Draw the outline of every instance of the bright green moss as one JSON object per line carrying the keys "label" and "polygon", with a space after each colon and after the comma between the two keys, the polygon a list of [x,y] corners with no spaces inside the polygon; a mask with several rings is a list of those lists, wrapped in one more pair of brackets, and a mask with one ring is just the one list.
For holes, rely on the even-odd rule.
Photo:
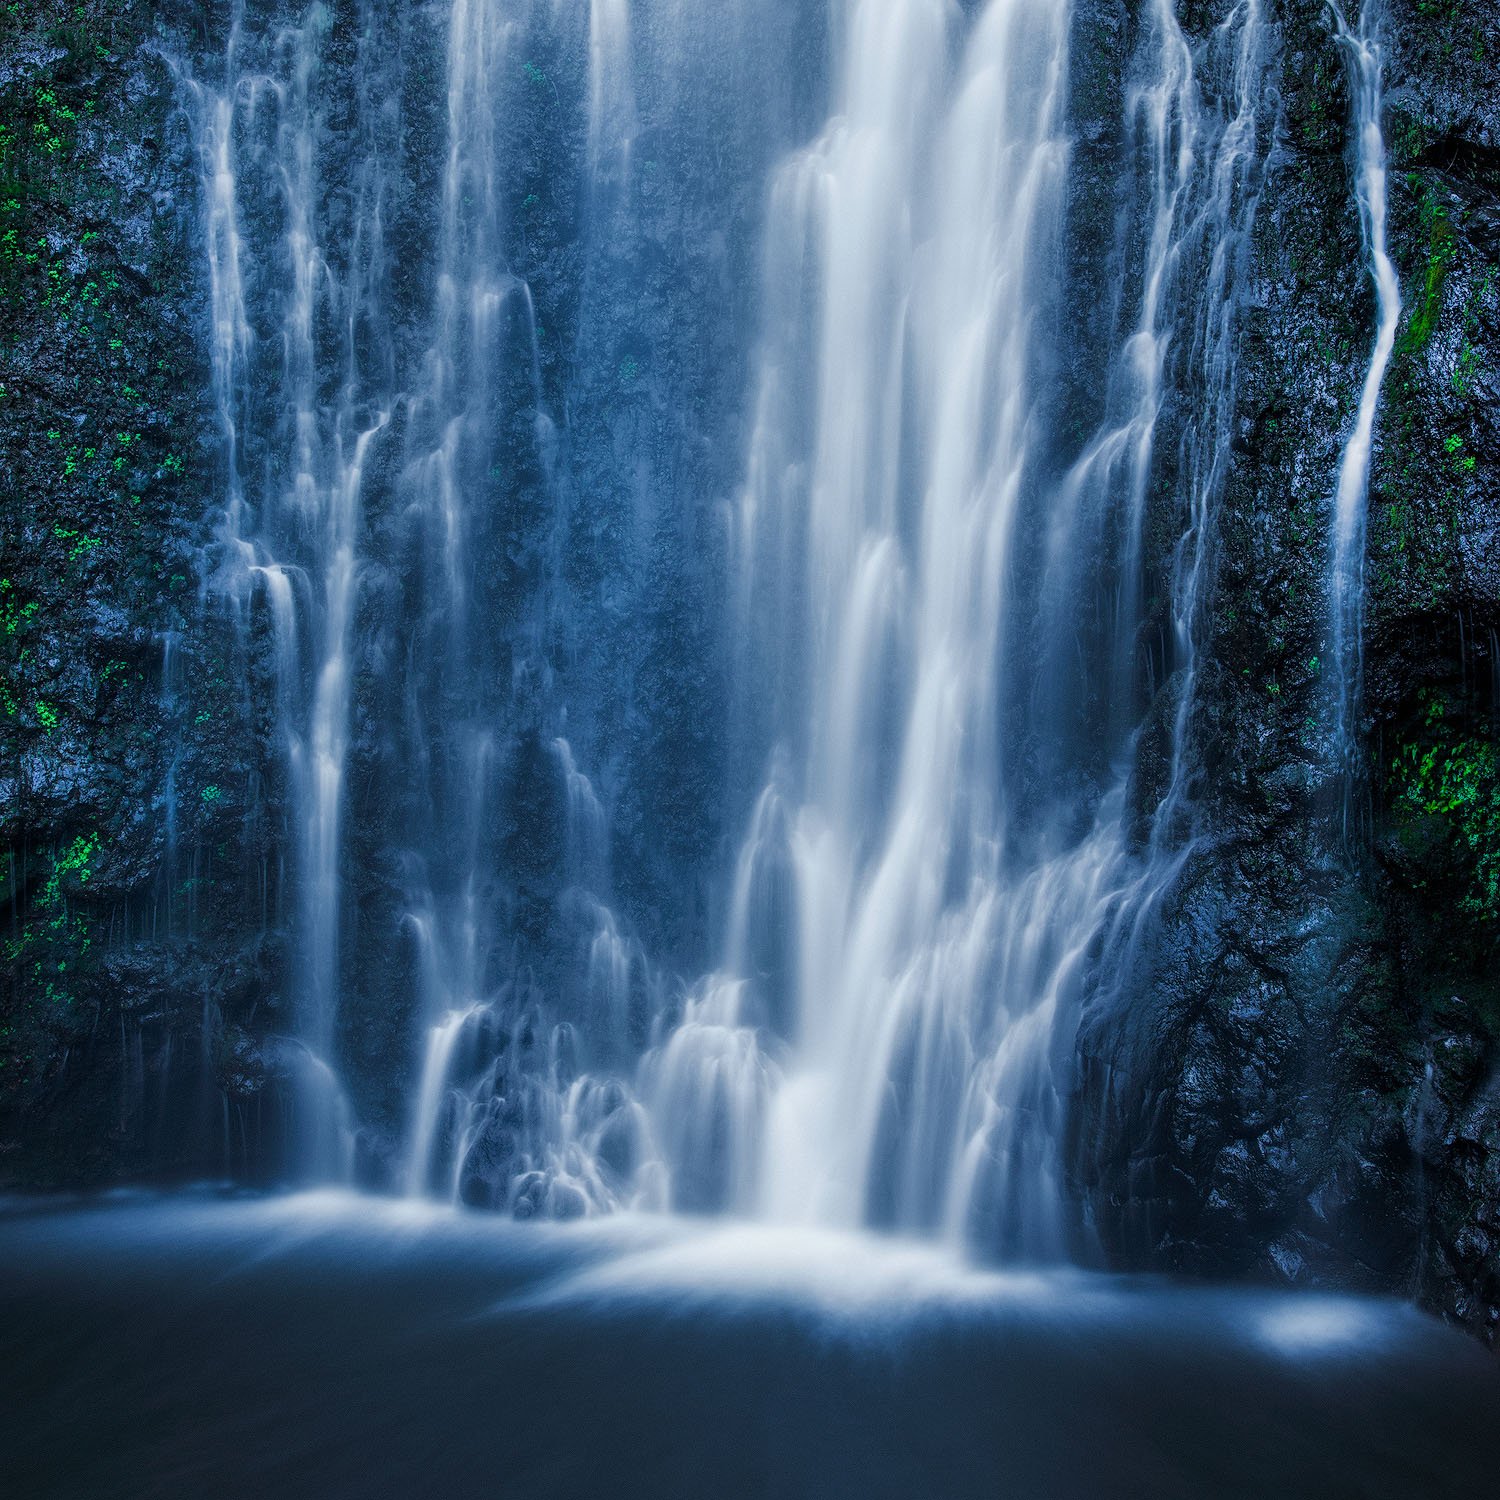
{"label": "bright green moss", "polygon": [[[56,912],[62,902],[64,881],[72,877],[80,887],[87,883],[92,872],[92,863],[99,846],[100,836],[96,831],[87,835],[80,835],[53,859],[51,872],[38,900],[38,905],[44,910]],[[58,925],[58,919],[54,919],[53,926]]]}
{"label": "bright green moss", "polygon": [[1442,313],[1444,287],[1456,249],[1457,241],[1447,208],[1417,174],[1409,174],[1406,180],[1409,188],[1419,195],[1419,217],[1426,245],[1426,262],[1422,287],[1413,302],[1407,325],[1400,339],[1400,352],[1407,354],[1419,354],[1430,341]]}
{"label": "bright green moss", "polygon": [[1394,811],[1398,824],[1408,831],[1424,821],[1439,828],[1441,839],[1466,880],[1460,904],[1464,913],[1489,923],[1500,913],[1500,778],[1494,741],[1453,731],[1446,722],[1447,704],[1439,694],[1427,695],[1420,739],[1400,744],[1390,766]]}

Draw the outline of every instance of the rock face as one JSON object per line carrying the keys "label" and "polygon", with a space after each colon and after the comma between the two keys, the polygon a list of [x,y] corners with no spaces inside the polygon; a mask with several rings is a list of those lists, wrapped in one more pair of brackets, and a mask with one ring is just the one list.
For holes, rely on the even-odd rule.
{"label": "rock face", "polygon": [[204,300],[192,238],[193,171],[175,112],[175,85],[155,31],[193,18],[194,7],[157,6],[136,4],[12,5],[0,18],[0,299],[0,448],[0,833],[6,846],[7,922],[0,1048],[0,1170],[20,1181],[96,1180],[146,1172],[223,1170],[227,1132],[253,1131],[263,1076],[247,1029],[275,1007],[275,942],[246,914],[256,909],[273,830],[245,819],[265,740],[265,711],[220,619],[202,608],[198,559],[212,511],[217,446],[203,354]]}
{"label": "rock face", "polygon": [[[1134,947],[1135,1002],[1084,1018],[1071,1129],[1074,1182],[1108,1261],[1407,1291],[1490,1337],[1500,1323],[1500,978],[1500,794],[1494,749],[1500,665],[1500,64],[1489,40],[1495,6],[1388,0],[1384,63],[1392,244],[1406,308],[1379,412],[1369,514],[1363,742],[1369,755],[1348,815],[1326,744],[1327,574],[1333,483],[1376,322],[1350,177],[1347,72],[1322,3],[1284,0],[1261,129],[1267,162],[1240,342],[1236,443],[1223,487],[1197,702],[1197,837],[1180,876]],[[0,997],[0,1177],[19,1185],[274,1170],[282,1114],[272,1038],[287,1029],[286,821],[268,641],[232,628],[207,575],[222,460],[204,341],[208,297],[198,255],[198,172],[168,57],[220,52],[218,7],[84,2],[58,23],[51,7],[21,3],[0,14],[0,829],[7,849],[4,990]],[[557,337],[541,344],[539,379],[561,406],[564,355],[586,321],[612,388],[589,389],[567,437],[577,494],[566,542],[569,590],[594,602],[599,630],[548,646],[598,689],[576,731],[612,770],[621,899],[655,951],[690,970],[705,965],[707,878],[723,815],[716,501],[732,488],[753,255],[705,218],[717,160],[705,140],[674,140],[645,121],[643,215],[599,288],[575,285],[569,181],[538,167],[525,189],[527,278]],[[371,933],[344,979],[382,1001],[344,1041],[377,1158],[397,1133],[412,1044],[380,815],[355,829],[350,902]],[[524,712],[517,712],[501,848],[519,937],[544,958],[559,910],[554,878],[562,790]],[[1109,138],[1137,5],[1080,6],[1075,195],[1108,204]],[[642,491],[700,494],[692,529],[638,535]],[[550,535],[534,516],[504,554],[522,597]],[[437,98],[410,101],[406,149],[431,165]],[[350,776],[380,787],[380,740],[357,724]],[[513,1122],[496,1112],[485,1151],[508,1153]],[[1188,4],[1183,20],[1204,35],[1221,7]],[[394,598],[401,559],[394,543],[384,573]],[[758,213],[748,186],[738,222]]]}
{"label": "rock face", "polygon": [[1385,134],[1390,150],[1391,243],[1405,310],[1379,413],[1370,492],[1363,739],[1369,759],[1347,814],[1327,743],[1328,565],[1333,483],[1374,337],[1375,311],[1350,178],[1347,76],[1323,5],[1280,6],[1280,98],[1267,100],[1264,127],[1271,139],[1249,308],[1243,311],[1238,439],[1220,511],[1216,583],[1200,712],[1202,836],[1140,959],[1139,997],[1127,1017],[1092,1016],[1080,1039],[1083,1087],[1074,1122],[1079,1178],[1108,1256],[1119,1262],[1408,1290],[1490,1336],[1498,1320],[1494,1231],[1500,1209],[1496,857],[1500,788],[1495,777],[1497,434],[1500,71],[1475,13],[1396,0],[1385,24]]}

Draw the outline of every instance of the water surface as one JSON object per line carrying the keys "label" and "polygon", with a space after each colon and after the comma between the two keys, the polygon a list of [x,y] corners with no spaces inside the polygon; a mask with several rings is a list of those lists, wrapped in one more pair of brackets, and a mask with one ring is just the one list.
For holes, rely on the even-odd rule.
{"label": "water surface", "polygon": [[1151,1497],[1485,1495],[1493,1475],[1483,1439],[1500,1415],[1500,1382],[1490,1357],[1467,1339],[1400,1303],[1320,1295],[1192,1288],[1079,1273],[979,1272],[928,1246],[862,1236],[632,1217],[567,1225],[523,1224],[340,1193],[266,1199],[134,1196],[63,1206],[15,1205],[0,1218],[0,1367],[4,1372],[0,1492],[12,1497],[263,1496],[746,1497]]}

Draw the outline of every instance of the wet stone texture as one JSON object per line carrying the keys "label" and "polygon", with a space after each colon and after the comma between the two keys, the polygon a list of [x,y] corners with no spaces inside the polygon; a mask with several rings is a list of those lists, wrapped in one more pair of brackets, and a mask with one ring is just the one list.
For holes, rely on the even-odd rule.
{"label": "wet stone texture", "polygon": [[239,659],[224,618],[204,608],[200,554],[212,511],[217,452],[201,338],[206,304],[194,251],[195,177],[159,38],[201,23],[199,7],[130,3],[8,6],[0,17],[0,451],[0,834],[5,844],[6,932],[0,998],[0,1172],[18,1182],[93,1181],[162,1170],[195,1172],[222,1164],[226,1140],[258,1131],[264,1075],[254,1037],[276,1011],[279,964],[275,928],[249,916],[277,903],[276,799],[261,796],[269,721],[254,662]]}
{"label": "wet stone texture", "polygon": [[1354,414],[1377,319],[1351,184],[1348,78],[1322,5],[1280,6],[1279,97],[1268,98],[1262,127],[1273,144],[1257,226],[1251,305],[1243,310],[1238,439],[1220,513],[1211,641],[1201,699],[1203,840],[1159,914],[1130,1014],[1087,1018],[1080,1043],[1082,1083],[1074,1124],[1078,1178],[1108,1256],[1117,1262],[1411,1291],[1490,1338],[1500,1320],[1495,1231],[1500,1212],[1497,943],[1495,713],[1500,448],[1496,401],[1500,351],[1500,67],[1486,33],[1495,16],[1483,6],[1393,4],[1384,31],[1391,251],[1401,278],[1403,316],[1378,415],[1369,501],[1363,775],[1347,817],[1325,745],[1328,535],[1340,446]]}

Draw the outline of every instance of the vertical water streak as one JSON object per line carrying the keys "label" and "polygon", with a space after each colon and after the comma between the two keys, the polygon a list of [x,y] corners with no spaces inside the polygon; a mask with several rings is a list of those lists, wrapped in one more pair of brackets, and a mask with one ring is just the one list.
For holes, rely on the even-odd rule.
{"label": "vertical water streak", "polygon": [[415,1100],[413,1133],[407,1169],[407,1191],[410,1196],[423,1196],[427,1191],[433,1156],[445,1114],[446,1096],[452,1085],[454,1054],[464,1027],[477,1015],[478,1007],[472,1006],[466,1010],[453,1010],[431,1030]]}
{"label": "vertical water streak", "polygon": [[[855,3],[839,9],[836,110],[821,140],[787,163],[773,192],[768,268],[805,268],[817,319],[812,339],[804,340],[798,300],[768,292],[770,307],[785,307],[789,323],[766,338],[760,401],[786,400],[782,413],[758,420],[741,534],[747,534],[742,595],[763,608],[754,624],[787,667],[807,674],[782,700],[778,724],[798,806],[790,817],[757,817],[742,857],[740,887],[776,886],[756,868],[782,864],[792,870],[796,954],[790,1025],[794,1070],[775,1094],[759,1163],[766,1213],[854,1223],[871,1215],[920,1229],[941,1216],[967,1080],[993,1014],[995,927],[1003,903],[1007,808],[987,789],[1005,778],[998,668],[1008,619],[1005,598],[1019,513],[1030,483],[1036,385],[1031,343],[1069,152],[1064,132],[1068,7],[988,4],[968,28],[945,5]],[[776,387],[812,364],[810,431],[800,428],[794,389],[779,398]],[[805,464],[806,488],[785,476]]]}
{"label": "vertical water streak", "polygon": [[630,54],[631,28],[628,0],[589,0],[589,83],[587,169],[590,188],[597,193],[607,181],[621,188],[628,176],[635,125],[634,94]]}
{"label": "vertical water streak", "polygon": [[242,467],[242,404],[252,336],[247,316],[235,163],[234,135],[237,93],[241,86],[239,57],[245,0],[235,0],[224,62],[225,83],[218,93],[188,79],[198,139],[204,210],[203,236],[206,254],[212,327],[211,368],[215,407],[223,444],[224,505],[219,529],[229,594],[243,629],[245,600],[241,588],[255,553],[245,534],[247,525]]}
{"label": "vertical water streak", "polygon": [[[350,735],[353,624],[358,595],[361,512],[366,466],[391,409],[384,330],[383,141],[394,105],[373,62],[379,39],[373,11],[362,7],[356,23],[354,138],[336,164],[325,161],[323,51],[334,22],[328,7],[313,0],[296,21],[251,34],[243,4],[234,9],[219,87],[189,83],[201,162],[211,309],[213,382],[224,447],[225,502],[214,588],[231,603],[247,658],[253,651],[252,610],[263,609],[273,642],[277,730],[286,755],[288,817],[295,831],[294,1035],[279,1053],[291,1100],[292,1172],[313,1179],[347,1177],[352,1161],[351,1117],[338,1073],[336,1026],[340,1001],[343,823]],[[352,235],[331,254],[323,244],[330,193],[324,170],[336,170],[349,200]],[[247,247],[247,223],[262,236],[267,202],[275,205],[278,238]]]}
{"label": "vertical water streak", "polygon": [[[335,56],[324,5],[255,27],[236,9],[220,88],[197,87],[215,389],[228,475],[217,587],[234,600],[247,648],[269,633],[295,870],[295,1041],[284,1050],[306,1176],[347,1172],[350,1114],[338,1082],[342,1009],[392,1003],[412,1054],[391,1156],[398,1185],[527,1216],[659,1203],[942,1234],[1012,1258],[1061,1257],[1075,1241],[1061,1152],[1080,1009],[1124,1000],[1130,943],[1192,843],[1196,656],[1233,409],[1235,312],[1257,196],[1264,25],[1257,0],[1239,0],[1200,38],[1185,33],[1169,0],[1140,7],[1121,102],[1114,222],[1078,229],[1070,218],[1070,0],[829,0],[826,121],[769,176],[731,579],[671,551],[704,548],[704,427],[694,426],[679,309],[728,294],[692,255],[746,227],[722,205],[754,198],[718,166],[759,97],[713,95],[739,66],[723,45],[781,37],[770,0],[706,20],[691,0],[452,0],[432,71],[430,171],[395,180],[405,62],[379,60],[391,6],[364,0],[353,64]],[[702,768],[648,763],[662,697],[629,676],[645,638],[683,669],[702,639],[640,619],[694,572],[727,592],[734,814],[744,833],[704,906],[723,911],[718,954],[691,953],[679,980],[633,919],[654,900],[691,906],[701,891],[643,894],[638,849],[664,835],[647,817]],[[1098,383],[1077,434],[1059,420],[1059,366],[1072,308],[1057,273],[1072,232],[1106,265],[1111,308],[1079,343]],[[632,775],[667,787],[618,845],[612,821]],[[390,275],[385,219],[410,195],[398,255],[421,263]],[[349,993],[354,935],[372,944],[370,993]],[[365,754],[371,795],[350,800],[353,756]],[[572,332],[565,355],[543,342],[542,318]]]}
{"label": "vertical water streak", "polygon": [[1238,0],[1210,37],[1210,49],[1223,68],[1226,117],[1219,125],[1201,166],[1201,205],[1187,225],[1183,242],[1194,251],[1201,281],[1190,316],[1177,378],[1192,382],[1198,396],[1182,434],[1180,452],[1188,522],[1173,552],[1170,590],[1171,636],[1180,676],[1172,722],[1170,774],[1153,822],[1153,853],[1159,861],[1171,840],[1182,842],[1196,760],[1192,724],[1200,662],[1201,618],[1211,579],[1215,513],[1231,451],[1238,362],[1237,317],[1263,179],[1258,122],[1268,91],[1265,25],[1259,0]]}
{"label": "vertical water streak", "polygon": [[[1189,42],[1168,3],[1150,6],[1125,97],[1124,141],[1133,158],[1113,268],[1134,318],[1108,356],[1102,423],[1061,477],[1050,478],[1037,327],[1048,315],[1069,152],[1065,115],[1070,9],[999,2],[965,23],[941,6],[848,4],[837,11],[839,93],[825,135],[783,167],[771,189],[766,304],[750,451],[737,524],[741,629],[770,659],[751,679],[772,727],[770,769],[735,866],[724,976],[689,1006],[684,1044],[661,1055],[680,1070],[695,1059],[698,1094],[676,1077],[673,1100],[696,1097],[704,1127],[717,1127],[719,1196],[742,1200],[748,1175],[739,1152],[755,1148],[756,1203],[764,1214],[947,1232],[1012,1257],[1057,1257],[1071,1238],[1059,1157],[1073,1031],[1083,999],[1118,1000],[1130,937],[1181,864],[1187,835],[1196,647],[1215,507],[1229,447],[1234,315],[1258,186],[1256,118],[1264,88],[1262,21],[1254,0],[1235,6],[1201,43]],[[1169,559],[1172,688],[1169,771],[1153,794],[1149,847],[1132,846],[1135,747],[1144,707],[1137,645],[1160,412],[1178,386],[1196,393],[1173,427],[1181,536]],[[766,1021],[788,1033],[784,1059],[763,1040]],[[688,1197],[705,1200],[701,1143]],[[764,1115],[758,1149],[742,1140]]]}
{"label": "vertical water streak", "polygon": [[504,204],[499,149],[500,111],[516,22],[489,0],[453,0],[447,40],[446,130],[427,341],[412,402],[404,489],[413,526],[415,628],[406,666],[406,740],[400,752],[404,788],[420,811],[408,834],[410,878],[405,896],[407,927],[418,936],[419,1013],[428,1030],[421,1083],[412,1101],[406,1186],[413,1194],[427,1191],[441,1110],[450,1087],[454,1043],[468,1021],[489,1004],[491,947],[499,941],[490,909],[492,852],[486,846],[497,761],[497,688],[485,678],[483,573],[475,558],[486,519],[481,503],[490,490],[491,420],[508,307],[526,288],[508,273],[502,242]]}
{"label": "vertical water streak", "polygon": [[1387,160],[1381,126],[1383,50],[1379,41],[1380,11],[1376,0],[1364,0],[1355,31],[1351,31],[1338,5],[1328,1],[1348,67],[1352,107],[1354,186],[1368,273],[1376,295],[1377,328],[1354,422],[1341,454],[1334,502],[1330,573],[1330,611],[1334,754],[1342,784],[1342,829],[1347,840],[1360,760],[1359,727],[1362,694],[1365,537],[1374,428],[1382,385],[1394,348],[1401,310],[1399,281],[1387,248]]}

